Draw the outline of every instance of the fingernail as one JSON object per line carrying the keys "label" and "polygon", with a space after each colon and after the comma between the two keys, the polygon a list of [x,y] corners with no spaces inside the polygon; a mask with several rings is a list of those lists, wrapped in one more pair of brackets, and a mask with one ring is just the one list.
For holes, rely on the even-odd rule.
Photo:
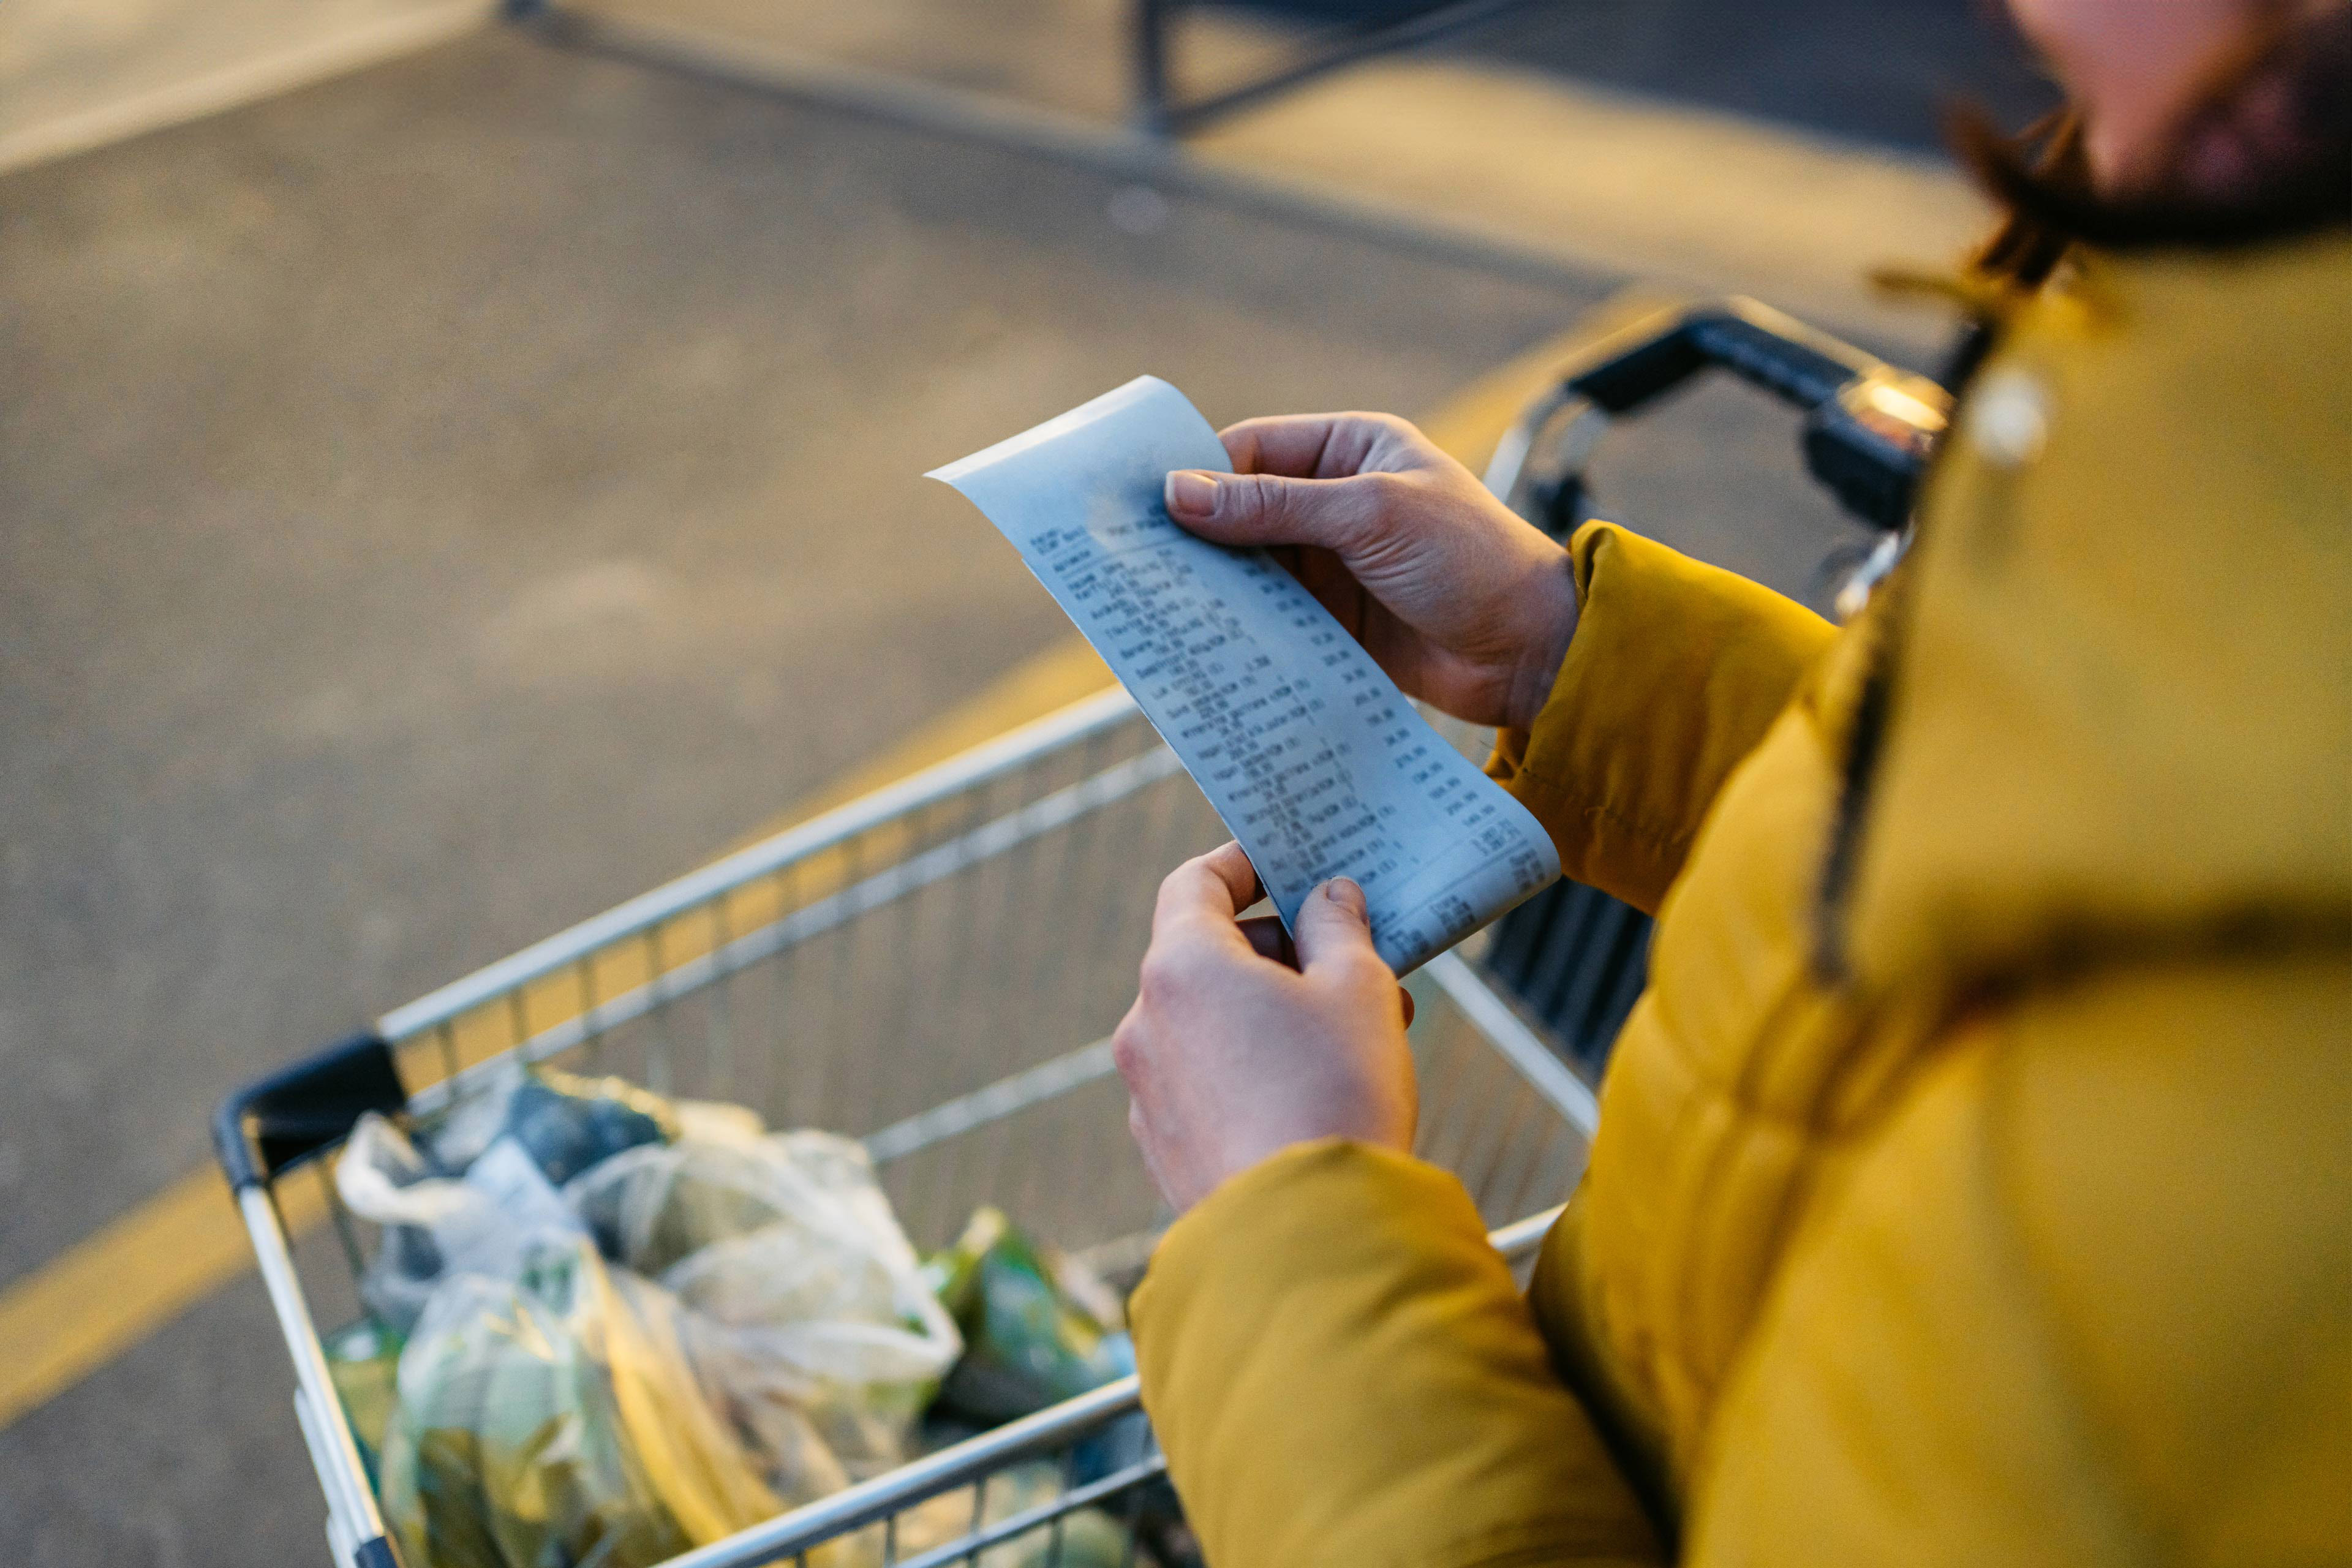
{"label": "fingernail", "polygon": [[1330,900],[1360,918],[1366,914],[1366,902],[1364,894],[1360,885],[1350,879],[1341,877],[1329,879],[1324,886],[1324,895]]}
{"label": "fingernail", "polygon": [[1165,482],[1165,501],[1170,510],[1196,517],[1213,517],[1217,508],[1219,486],[1207,474],[1189,469],[1170,472]]}

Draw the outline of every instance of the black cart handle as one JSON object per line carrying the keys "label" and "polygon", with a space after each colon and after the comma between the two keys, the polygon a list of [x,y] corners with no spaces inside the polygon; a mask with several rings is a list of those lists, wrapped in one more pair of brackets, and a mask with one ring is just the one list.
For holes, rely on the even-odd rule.
{"label": "black cart handle", "polygon": [[387,1042],[371,1030],[348,1037],[278,1071],[249,1083],[229,1096],[215,1113],[214,1132],[216,1154],[233,1190],[266,1184],[285,1169],[343,1141],[362,1114],[371,1110],[389,1114],[402,1109],[407,1097]]}
{"label": "black cart handle", "polygon": [[[1664,309],[1592,343],[1499,445],[1489,484],[1515,506],[1528,503],[1527,469],[1545,430],[1591,416],[1614,418],[1633,413],[1706,371],[1721,369],[1804,413],[1802,447],[1810,470],[1855,518],[1885,532],[1898,531],[1906,524],[1916,487],[1948,422],[1952,399],[1940,384],[1895,366],[1755,300],[1738,297]],[[1567,472],[1550,477],[1550,491],[1574,495],[1588,444],[1565,437],[1560,446],[1571,454]]]}

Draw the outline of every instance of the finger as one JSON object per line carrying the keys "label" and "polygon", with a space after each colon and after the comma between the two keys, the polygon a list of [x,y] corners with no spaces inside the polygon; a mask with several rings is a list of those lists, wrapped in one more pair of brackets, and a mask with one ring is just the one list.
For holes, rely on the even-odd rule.
{"label": "finger", "polygon": [[1209,854],[1183,863],[1163,881],[1157,900],[1153,925],[1155,938],[1170,928],[1192,922],[1217,925],[1239,937],[1234,923],[1240,910],[1256,900],[1259,879],[1238,844],[1230,842]]}
{"label": "finger", "polygon": [[1310,545],[1344,553],[1381,522],[1398,482],[1395,476],[1381,473],[1327,479],[1215,473],[1204,470],[1175,470],[1166,477],[1163,500],[1171,519],[1191,531],[1221,543],[1240,546]]}
{"label": "finger", "polygon": [[1374,948],[1364,896],[1360,886],[1347,878],[1338,878],[1322,884],[1303,902],[1294,925],[1302,972],[1311,976],[1324,969],[1370,960],[1374,963],[1381,963]]}
{"label": "finger", "polygon": [[1236,841],[1230,840],[1211,852],[1208,858],[1218,864],[1221,874],[1228,874],[1236,863],[1241,869],[1244,880],[1234,885],[1243,889],[1235,897],[1236,909],[1246,909],[1266,896],[1265,887],[1247,854]]}
{"label": "finger", "polygon": [[1234,472],[1327,479],[1346,477],[1362,471],[1373,456],[1408,426],[1389,416],[1350,412],[1262,417],[1243,421],[1220,433]]}
{"label": "finger", "polygon": [[1297,967],[1297,951],[1293,941],[1277,916],[1258,916],[1240,921],[1241,931],[1259,955],[1294,969]]}

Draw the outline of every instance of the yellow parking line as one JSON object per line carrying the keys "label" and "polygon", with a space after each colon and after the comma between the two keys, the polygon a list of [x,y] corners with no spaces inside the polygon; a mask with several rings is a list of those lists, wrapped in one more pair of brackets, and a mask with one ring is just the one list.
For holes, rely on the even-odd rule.
{"label": "yellow parking line", "polygon": [[[218,1171],[207,1167],[192,1173],[10,1287],[0,1298],[0,1343],[11,1347],[0,1368],[0,1427],[45,1403],[253,1264],[250,1244]],[[287,1194],[308,1201],[286,1204],[288,1223],[316,1223],[324,1203],[309,1184],[292,1184]]]}
{"label": "yellow parking line", "polygon": [[[0,1429],[61,1393],[253,1266],[244,1226],[219,1173],[208,1166],[184,1177],[0,1292]],[[1072,641],[1053,647],[924,726],[892,749],[797,805],[767,831],[814,815],[1105,688],[1111,676],[1083,643]],[[327,1212],[318,1184],[303,1181],[281,1187],[278,1197],[290,1234],[315,1227]]]}

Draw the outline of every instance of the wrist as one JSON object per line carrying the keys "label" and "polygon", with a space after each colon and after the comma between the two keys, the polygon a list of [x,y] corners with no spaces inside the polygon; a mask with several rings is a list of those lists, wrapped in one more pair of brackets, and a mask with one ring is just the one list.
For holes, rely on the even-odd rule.
{"label": "wrist", "polygon": [[1568,652],[1580,616],[1571,559],[1563,549],[1538,577],[1528,596],[1528,617],[1520,658],[1514,671],[1506,704],[1505,728],[1525,731],[1530,730],[1549,700]]}

